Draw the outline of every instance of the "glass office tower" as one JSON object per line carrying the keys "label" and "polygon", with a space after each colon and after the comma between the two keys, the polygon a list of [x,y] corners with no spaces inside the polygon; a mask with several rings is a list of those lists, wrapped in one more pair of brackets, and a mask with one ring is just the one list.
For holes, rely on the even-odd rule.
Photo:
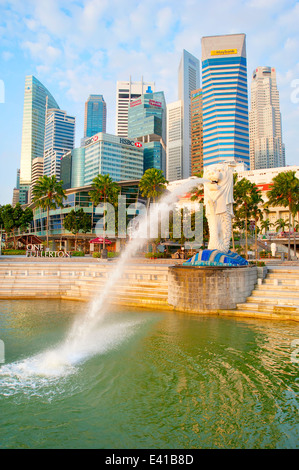
{"label": "glass office tower", "polygon": [[85,105],[85,110],[84,133],[84,138],[93,136],[99,132],[106,132],[107,110],[106,103],[102,95],[90,95]]}
{"label": "glass office tower", "polygon": [[202,38],[202,92],[203,114],[203,162],[204,166],[226,161],[244,162],[248,170],[250,166],[249,145],[248,104],[246,51],[245,34],[233,34],[231,35],[206,37]]}
{"label": "glass office tower", "polygon": [[129,138],[133,138],[143,143],[144,153],[144,171],[150,168],[161,169],[166,177],[166,105],[164,92],[156,92],[154,93],[147,93],[143,95],[138,99],[130,103],[128,114],[128,134]]}
{"label": "glass office tower", "polygon": [[58,181],[60,178],[61,157],[69,150],[74,149],[75,137],[75,117],[68,116],[66,112],[58,109],[48,109],[46,117],[45,134],[44,159],[44,175],[51,176],[56,175]]}
{"label": "glass office tower", "polygon": [[32,160],[36,158],[42,158],[44,155],[45,118],[47,108],[54,108],[59,109],[59,106],[49,91],[44,86],[41,82],[31,75],[32,76],[26,76],[25,83],[24,105],[23,118],[22,140],[20,174],[20,186],[24,188],[29,186],[31,184],[32,174]]}

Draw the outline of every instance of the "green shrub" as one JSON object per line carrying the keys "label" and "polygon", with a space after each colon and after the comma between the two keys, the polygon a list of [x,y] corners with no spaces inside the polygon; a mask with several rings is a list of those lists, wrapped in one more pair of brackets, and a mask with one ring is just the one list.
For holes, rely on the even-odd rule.
{"label": "green shrub", "polygon": [[4,249],[3,251],[2,249],[2,254],[5,255],[26,255],[26,250],[20,250],[8,249]]}
{"label": "green shrub", "polygon": [[71,251],[71,256],[75,256],[80,257],[85,256],[85,253],[82,251],[73,251],[72,253]]}
{"label": "green shrub", "polygon": [[101,258],[101,253],[99,252],[93,252],[92,257],[97,258]]}

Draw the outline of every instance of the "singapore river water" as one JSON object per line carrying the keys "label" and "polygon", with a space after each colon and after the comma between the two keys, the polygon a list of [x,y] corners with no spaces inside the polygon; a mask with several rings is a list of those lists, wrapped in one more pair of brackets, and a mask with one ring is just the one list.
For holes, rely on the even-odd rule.
{"label": "singapore river water", "polygon": [[87,304],[79,302],[55,301],[0,301],[0,337],[5,347],[5,362],[0,365],[0,448],[88,448],[111,449],[208,449],[299,448],[298,407],[299,366],[294,344],[299,338],[299,325],[294,322],[278,322],[203,315],[191,315],[162,311],[133,310],[123,307],[115,308],[104,317],[92,333],[90,341],[93,345],[85,356],[74,358],[67,364],[58,362],[57,345],[63,343],[74,319],[86,312]]}

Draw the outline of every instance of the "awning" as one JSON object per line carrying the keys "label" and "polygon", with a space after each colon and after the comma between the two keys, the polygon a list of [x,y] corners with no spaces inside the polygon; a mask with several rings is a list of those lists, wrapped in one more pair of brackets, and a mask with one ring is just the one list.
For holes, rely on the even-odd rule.
{"label": "awning", "polygon": [[[104,238],[100,237],[98,237],[94,239],[89,242],[89,243],[98,244],[103,244],[104,242]],[[105,244],[109,245],[112,244],[112,241],[108,239],[105,239]]]}

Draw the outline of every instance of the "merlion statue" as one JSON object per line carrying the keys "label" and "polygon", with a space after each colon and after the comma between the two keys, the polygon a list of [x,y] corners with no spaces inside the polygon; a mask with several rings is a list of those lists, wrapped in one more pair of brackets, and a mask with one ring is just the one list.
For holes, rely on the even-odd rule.
{"label": "merlion statue", "polygon": [[227,164],[223,163],[209,166],[205,169],[203,177],[210,182],[204,183],[204,204],[206,207],[206,215],[208,222],[210,235],[208,247],[209,250],[218,250],[224,253],[228,253],[230,248],[230,243],[232,231],[233,205],[233,172],[231,167]]}

